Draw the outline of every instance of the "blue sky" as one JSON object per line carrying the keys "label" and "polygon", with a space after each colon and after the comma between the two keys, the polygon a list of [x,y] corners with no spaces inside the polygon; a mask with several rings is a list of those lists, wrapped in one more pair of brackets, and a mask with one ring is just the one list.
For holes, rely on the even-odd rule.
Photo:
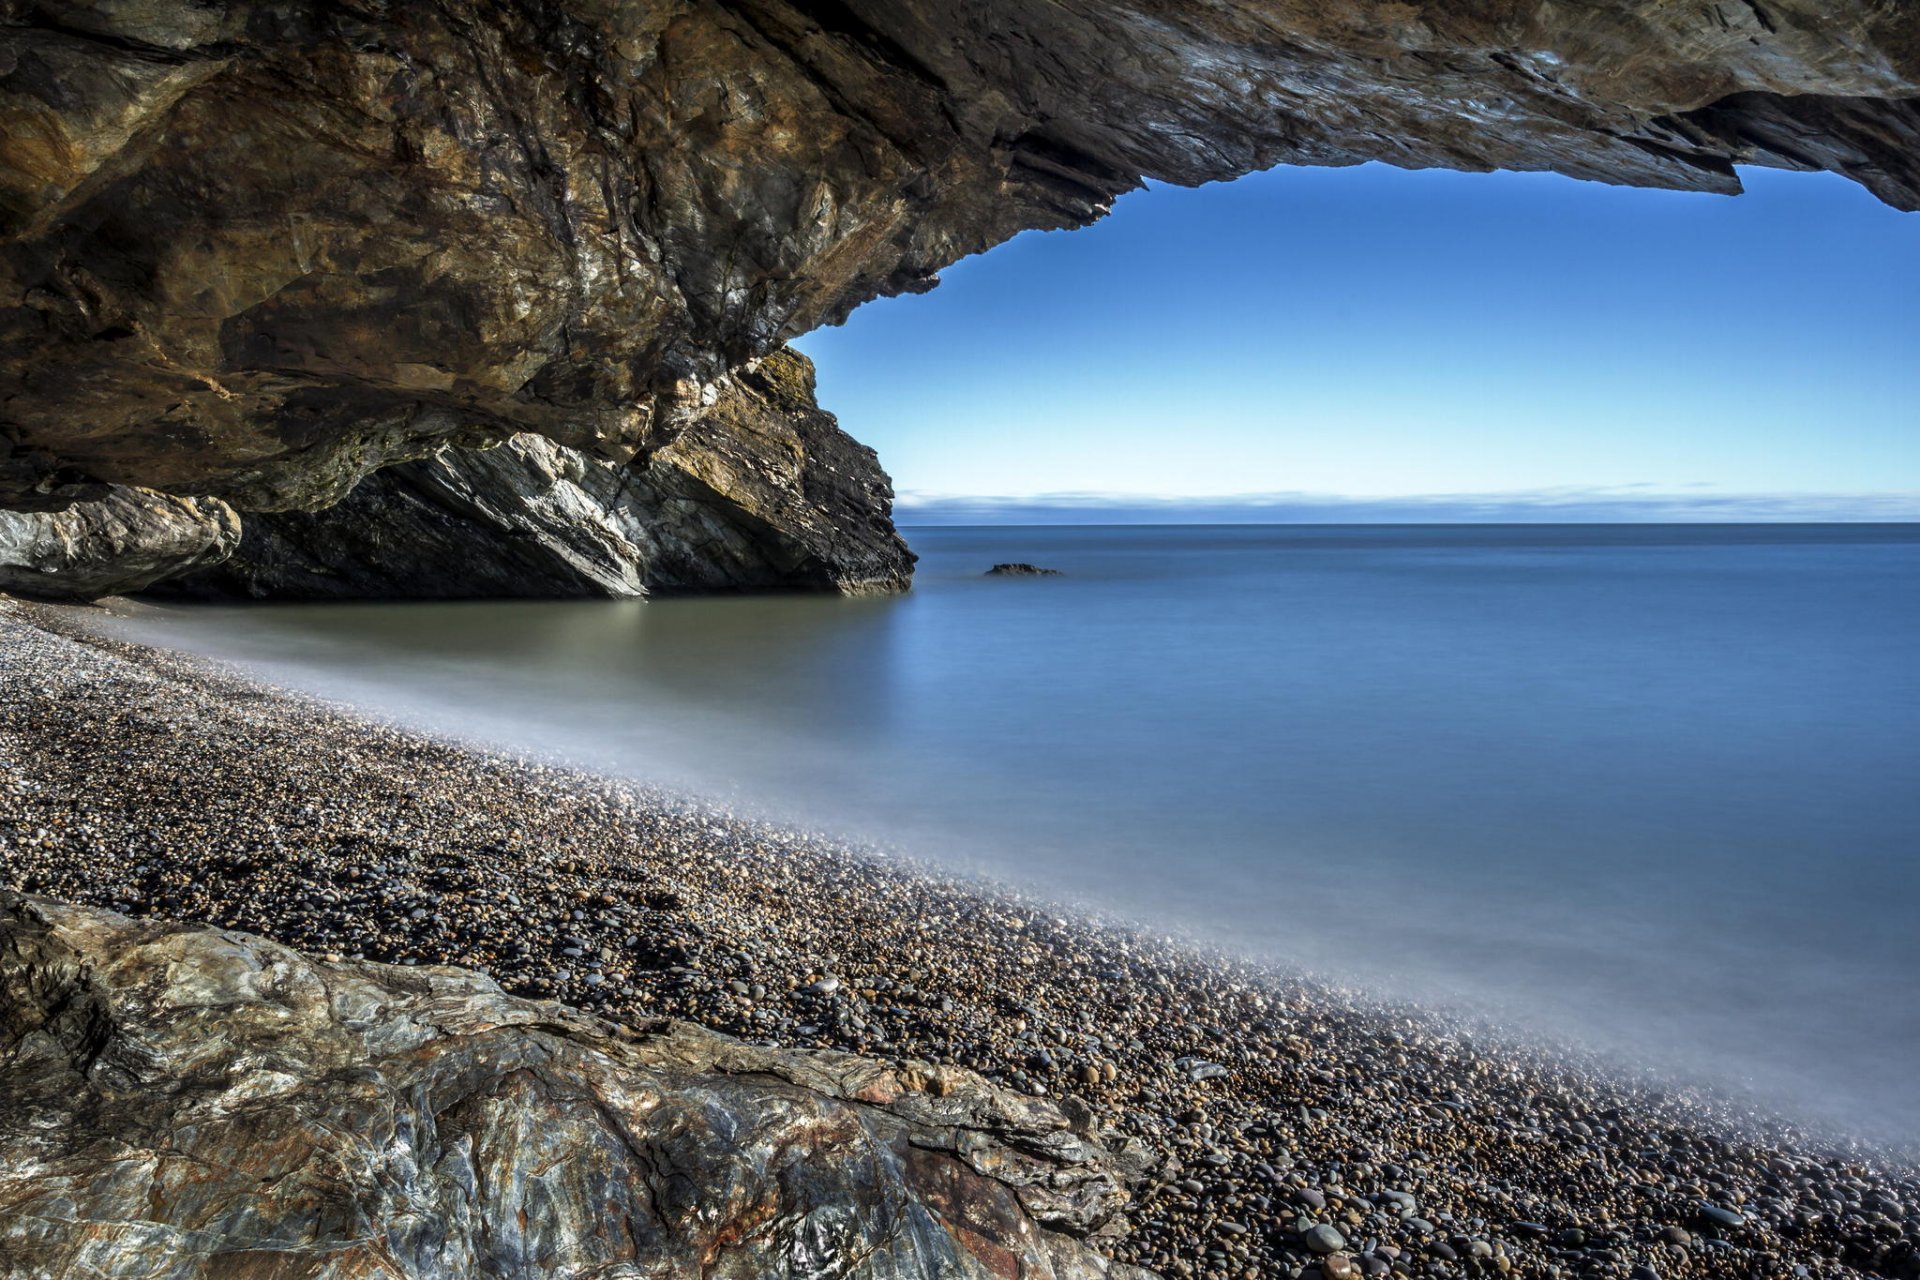
{"label": "blue sky", "polygon": [[1409,518],[1497,518],[1504,507],[1628,519],[1635,511],[1714,518],[1920,518],[1920,215],[1897,214],[1838,177],[1747,170],[1742,198],[1621,189],[1546,175],[1407,172],[1371,165],[1349,170],[1282,169],[1192,191],[1160,186],[1122,198],[1111,218],[1081,232],[1029,234],[949,269],[933,294],[878,301],[797,344],[819,363],[821,400],[854,435],[877,448],[912,510],[960,497],[1034,499],[1071,508],[1172,499],[1261,495],[1272,519],[1335,518],[1344,502],[1368,518],[1393,518],[1398,499],[1415,498]]}

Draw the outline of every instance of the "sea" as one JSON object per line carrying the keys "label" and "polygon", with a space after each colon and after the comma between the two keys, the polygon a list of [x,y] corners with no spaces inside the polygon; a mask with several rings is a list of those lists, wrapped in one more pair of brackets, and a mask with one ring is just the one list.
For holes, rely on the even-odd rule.
{"label": "sea", "polygon": [[[137,607],[113,624],[133,638],[237,662],[269,678],[441,734],[562,758],[1001,882],[1378,995],[1470,1017],[1848,1140],[1910,1150],[1920,1139],[1920,525],[1143,526],[909,527],[921,563],[913,591],[890,599],[755,596],[627,602],[511,602]],[[1058,569],[1057,577],[987,576],[1009,560]]]}

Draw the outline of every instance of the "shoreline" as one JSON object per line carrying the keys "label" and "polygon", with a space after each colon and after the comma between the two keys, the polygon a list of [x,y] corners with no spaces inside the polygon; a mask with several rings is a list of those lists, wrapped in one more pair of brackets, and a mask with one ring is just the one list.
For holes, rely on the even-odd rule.
{"label": "shoreline", "polygon": [[[1066,917],[1054,906],[614,780],[438,741],[176,655],[91,634],[82,612],[0,599],[0,884],[127,912],[186,918],[262,934],[317,954],[484,968],[510,992],[559,1000],[611,1017],[674,1014],[750,1039],[961,1063],[1014,1088],[1083,1097],[1103,1126],[1143,1140],[1169,1158],[1130,1214],[1134,1232],[1111,1253],[1177,1278],[1376,1274],[1920,1276],[1920,1180],[1861,1156],[1819,1154],[1782,1133],[1742,1138],[1693,1098],[1658,1095],[1386,1004],[1094,920]],[[1333,1262],[1315,1263],[1323,1226],[1339,1235]]]}

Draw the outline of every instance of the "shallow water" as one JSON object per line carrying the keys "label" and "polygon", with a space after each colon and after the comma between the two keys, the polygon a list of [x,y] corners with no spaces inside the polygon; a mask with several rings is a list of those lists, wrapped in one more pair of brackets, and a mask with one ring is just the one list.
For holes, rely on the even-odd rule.
{"label": "shallow water", "polygon": [[[1449,1003],[1751,1096],[1796,1118],[1893,1144],[1920,1141],[1920,526],[1173,527],[909,529],[923,560],[915,592],[891,601],[781,597],[657,602],[146,608],[123,623],[142,639],[241,660],[276,677],[436,729],[541,750],[915,852],[1408,997]],[[1004,559],[1062,568],[1058,579],[988,580],[980,571]]]}

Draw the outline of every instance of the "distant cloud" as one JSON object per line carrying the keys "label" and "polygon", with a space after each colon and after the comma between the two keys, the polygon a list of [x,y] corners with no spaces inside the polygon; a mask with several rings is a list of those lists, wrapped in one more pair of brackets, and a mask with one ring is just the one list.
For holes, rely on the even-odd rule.
{"label": "distant cloud", "polygon": [[1362,497],[1286,492],[1195,498],[1073,492],[1014,497],[901,494],[895,516],[904,524],[1287,523],[1429,523],[1920,522],[1920,490],[1855,493],[1723,493],[1695,483],[1671,489],[1642,483],[1602,487],[1574,486],[1511,492]]}

